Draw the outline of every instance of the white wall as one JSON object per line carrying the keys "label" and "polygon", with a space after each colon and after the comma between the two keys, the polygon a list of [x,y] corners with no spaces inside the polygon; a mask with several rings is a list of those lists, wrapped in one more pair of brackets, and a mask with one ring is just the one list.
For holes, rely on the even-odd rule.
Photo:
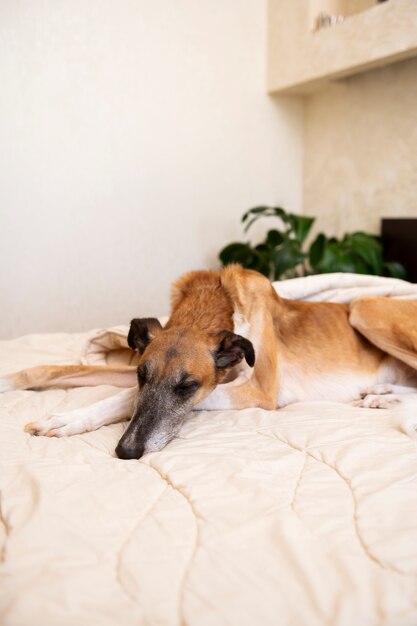
{"label": "white wall", "polygon": [[127,322],[132,316],[163,314],[168,310],[168,286],[176,276],[193,268],[217,267],[216,254],[223,245],[242,234],[238,220],[245,208],[261,203],[280,203],[292,211],[301,210],[302,104],[292,99],[272,100],[265,95],[266,1],[253,0],[1,0],[0,9],[0,337],[10,337],[29,332],[79,330]]}
{"label": "white wall", "polygon": [[410,59],[366,72],[331,85],[326,89],[306,98],[305,110],[304,212],[317,217],[315,229],[324,231],[329,235],[340,236],[348,231],[363,230],[378,234],[381,230],[381,217],[416,217],[417,161],[417,59]]}

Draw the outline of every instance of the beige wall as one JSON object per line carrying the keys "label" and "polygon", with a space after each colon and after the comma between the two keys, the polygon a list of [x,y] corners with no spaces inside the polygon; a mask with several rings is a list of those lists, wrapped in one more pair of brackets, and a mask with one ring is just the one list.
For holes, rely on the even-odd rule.
{"label": "beige wall", "polygon": [[174,277],[193,268],[216,267],[219,248],[241,235],[239,219],[244,210],[260,203],[278,203],[296,212],[301,210],[302,129],[302,104],[292,99],[271,100],[265,93],[266,0],[135,0],[1,0],[0,13],[0,338],[36,331],[77,330],[128,322],[132,316],[163,314],[168,310],[168,288]]}
{"label": "beige wall", "polygon": [[304,213],[317,216],[316,229],[338,235],[344,232],[362,229],[375,233],[379,233],[380,217],[394,217],[417,216],[417,58],[398,63],[382,69],[374,70],[334,84],[322,91],[305,99],[305,136],[303,206]]}

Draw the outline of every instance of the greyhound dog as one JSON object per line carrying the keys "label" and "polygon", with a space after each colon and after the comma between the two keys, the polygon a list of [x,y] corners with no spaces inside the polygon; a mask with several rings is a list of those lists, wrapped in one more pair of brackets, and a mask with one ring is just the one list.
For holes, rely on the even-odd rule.
{"label": "greyhound dog", "polygon": [[176,434],[192,409],[236,409],[255,407],[271,410],[299,401],[325,400],[351,402],[363,407],[387,408],[408,399],[417,403],[417,302],[379,298],[359,298],[352,305],[285,300],[279,297],[268,279],[260,274],[232,264],[219,271],[199,271],[188,273],[174,283],[172,291],[172,313],[164,329],[155,318],[135,319],[131,322],[128,345],[138,352],[138,366],[119,368],[96,366],[39,366],[0,379],[0,390],[109,384],[127,388],[113,396],[87,407],[70,413],[54,414],[26,425],[25,430],[33,435],[62,436],[85,432],[130,417],[130,421],[116,448],[116,454],[123,459],[140,458],[144,453],[161,450]]}

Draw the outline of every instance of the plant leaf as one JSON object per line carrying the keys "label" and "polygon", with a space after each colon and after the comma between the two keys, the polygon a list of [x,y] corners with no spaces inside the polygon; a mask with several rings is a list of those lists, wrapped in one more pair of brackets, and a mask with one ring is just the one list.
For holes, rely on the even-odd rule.
{"label": "plant leaf", "polygon": [[376,249],[370,246],[357,246],[352,248],[357,256],[361,258],[365,263],[369,269],[369,273],[377,275],[382,275],[383,267],[382,248]]}
{"label": "plant leaf", "polygon": [[272,210],[275,215],[281,218],[284,222],[288,223],[289,219],[289,214],[281,207],[274,207]]}
{"label": "plant leaf", "polygon": [[251,263],[253,259],[253,253],[252,249],[249,244],[244,243],[240,242],[234,242],[229,244],[222,249],[219,254],[219,258],[223,265],[227,265],[231,263],[240,263],[246,267],[248,263]]}
{"label": "plant leaf", "polygon": [[406,269],[401,263],[395,262],[385,262],[384,265],[385,274],[394,278],[406,279],[407,275]]}
{"label": "plant leaf", "polygon": [[307,236],[315,220],[315,218],[304,216],[297,215],[293,214],[288,215],[290,225],[292,229],[296,239],[301,243],[303,243]]}
{"label": "plant leaf", "polygon": [[273,254],[272,260],[273,266],[273,275],[275,280],[282,278],[285,273],[300,264],[304,262],[306,255],[302,252],[298,243],[294,240],[289,240],[284,244],[276,248]]}
{"label": "plant leaf", "polygon": [[241,219],[242,222],[244,222],[248,219],[250,215],[257,215],[264,212],[269,210],[269,207],[265,206],[259,206],[250,209],[244,213]]}
{"label": "plant leaf", "polygon": [[328,244],[325,248],[323,256],[319,264],[319,273],[345,272],[355,272],[355,265],[351,255],[347,252],[345,252],[339,242],[337,242]]}
{"label": "plant leaf", "polygon": [[326,236],[322,233],[319,233],[314,241],[311,245],[309,251],[309,261],[312,269],[316,270],[323,256],[327,240]]}
{"label": "plant leaf", "polygon": [[283,233],[274,229],[268,231],[267,236],[265,241],[266,245],[273,248],[283,243],[284,239],[284,237]]}
{"label": "plant leaf", "polygon": [[[291,227],[291,214],[288,214],[283,208],[279,207],[256,207],[251,209],[244,214],[242,218],[242,222],[247,222],[244,231],[246,234],[254,222],[263,217],[271,217],[276,216],[280,218],[284,223]],[[249,221],[248,220],[250,216],[253,216]]]}
{"label": "plant leaf", "polygon": [[354,259],[357,258],[361,259],[366,265],[370,274],[381,275],[383,271],[383,262],[382,247],[380,242],[377,237],[361,232],[356,232],[345,236],[343,241],[345,245],[345,249],[351,253]]}
{"label": "plant leaf", "polygon": [[253,269],[263,274],[270,279],[271,271],[271,262],[269,253],[269,249],[267,253],[263,248],[265,247],[261,244],[255,248],[254,260],[249,269]]}

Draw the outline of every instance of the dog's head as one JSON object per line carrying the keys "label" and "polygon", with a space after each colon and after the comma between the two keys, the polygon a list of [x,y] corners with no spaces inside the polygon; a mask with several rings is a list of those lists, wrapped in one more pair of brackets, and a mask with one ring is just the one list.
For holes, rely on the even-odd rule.
{"label": "dog's head", "polygon": [[132,418],[116,449],[116,454],[123,459],[140,458],[144,453],[162,449],[176,434],[187,415],[192,409],[208,396],[213,389],[226,378],[228,372],[244,359],[252,367],[255,361],[254,349],[250,341],[228,330],[213,334],[191,329],[162,328],[158,320],[153,318],[132,320],[128,337],[129,346],[138,351],[141,356],[137,372],[139,386],[137,400]]}

